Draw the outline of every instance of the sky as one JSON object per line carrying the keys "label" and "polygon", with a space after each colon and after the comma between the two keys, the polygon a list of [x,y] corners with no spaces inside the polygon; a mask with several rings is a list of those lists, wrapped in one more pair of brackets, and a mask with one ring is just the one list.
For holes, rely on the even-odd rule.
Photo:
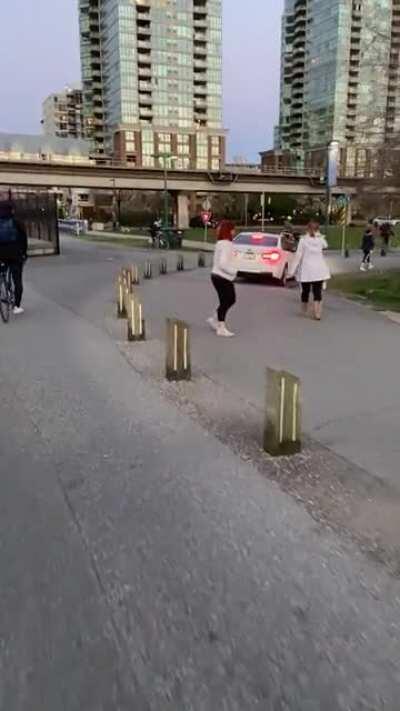
{"label": "sky", "polygon": [[[49,93],[62,89],[65,84],[78,82],[80,78],[77,0],[0,0],[0,24],[2,28],[0,50],[0,131],[18,133],[40,133],[41,102]],[[277,120],[279,91],[280,18],[284,0],[224,0],[224,125],[229,129],[228,154],[230,158],[241,156],[255,162],[259,151],[271,147],[273,127]]]}

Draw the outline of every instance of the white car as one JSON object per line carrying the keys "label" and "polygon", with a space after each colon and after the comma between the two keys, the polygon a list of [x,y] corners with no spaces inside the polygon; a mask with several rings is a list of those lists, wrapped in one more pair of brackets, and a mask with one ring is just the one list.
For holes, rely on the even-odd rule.
{"label": "white car", "polygon": [[400,219],[385,217],[377,217],[373,219],[373,222],[379,226],[383,224],[388,224],[393,228],[397,227],[400,223]]}
{"label": "white car", "polygon": [[261,275],[269,275],[278,280],[283,286],[286,282],[289,268],[297,248],[297,243],[295,239],[287,235],[252,232],[240,232],[233,241],[235,260],[238,276]]}

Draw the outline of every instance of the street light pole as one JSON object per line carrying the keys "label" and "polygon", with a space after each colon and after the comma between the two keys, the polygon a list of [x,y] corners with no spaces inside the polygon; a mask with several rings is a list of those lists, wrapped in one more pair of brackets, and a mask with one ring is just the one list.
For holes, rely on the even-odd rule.
{"label": "street light pole", "polygon": [[168,181],[168,161],[173,160],[177,157],[169,153],[165,152],[166,153],[155,154],[153,157],[158,160],[162,160],[163,167],[164,181],[164,229],[168,229],[169,225],[169,204]]}
{"label": "street light pole", "polygon": [[167,155],[163,153],[162,159],[163,157],[164,179],[164,228],[168,230],[169,224],[169,206],[168,183],[167,160]]}

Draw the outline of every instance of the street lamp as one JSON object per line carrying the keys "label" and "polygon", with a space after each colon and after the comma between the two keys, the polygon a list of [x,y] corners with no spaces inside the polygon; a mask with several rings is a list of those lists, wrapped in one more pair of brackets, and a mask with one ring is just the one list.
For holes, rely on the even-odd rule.
{"label": "street lamp", "polygon": [[164,174],[164,228],[168,230],[169,222],[169,204],[168,181],[168,162],[172,161],[177,159],[177,157],[167,152],[164,152],[153,155],[154,158],[162,161],[163,168]]}

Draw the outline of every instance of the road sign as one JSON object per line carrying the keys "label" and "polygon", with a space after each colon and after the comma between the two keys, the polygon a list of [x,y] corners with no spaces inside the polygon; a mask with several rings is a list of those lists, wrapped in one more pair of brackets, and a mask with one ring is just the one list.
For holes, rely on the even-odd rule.
{"label": "road sign", "polygon": [[202,220],[204,225],[208,225],[208,224],[210,221],[212,214],[210,211],[202,211],[201,216]]}

